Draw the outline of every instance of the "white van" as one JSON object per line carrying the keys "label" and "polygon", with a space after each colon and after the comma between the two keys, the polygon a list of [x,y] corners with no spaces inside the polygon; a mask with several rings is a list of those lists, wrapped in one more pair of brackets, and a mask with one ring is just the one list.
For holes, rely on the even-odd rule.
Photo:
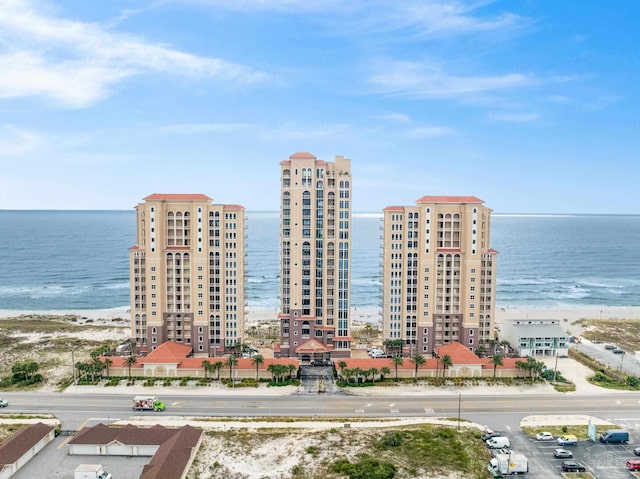
{"label": "white van", "polygon": [[486,441],[486,445],[491,449],[509,448],[510,447],[510,443],[509,438],[502,436],[498,436],[489,439]]}

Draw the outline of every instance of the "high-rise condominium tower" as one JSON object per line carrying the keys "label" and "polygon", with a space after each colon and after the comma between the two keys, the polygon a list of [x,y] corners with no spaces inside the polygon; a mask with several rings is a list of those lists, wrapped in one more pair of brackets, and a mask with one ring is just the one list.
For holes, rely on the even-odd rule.
{"label": "high-rise condominium tower", "polygon": [[130,249],[131,326],[137,350],[150,352],[162,343],[169,340],[192,346],[195,356],[212,356],[222,354],[241,341],[244,329],[244,221],[244,208],[237,205],[215,205],[208,196],[201,194],[152,194],[136,206],[137,220],[137,244]]}
{"label": "high-rise condominium tower", "polygon": [[280,299],[281,349],[276,355],[298,357],[303,360],[310,360],[349,357],[351,344],[350,329],[351,203],[351,182],[350,160],[338,155],[333,163],[323,161],[308,153],[297,153],[281,163],[281,284]]}
{"label": "high-rise condominium tower", "polygon": [[483,205],[483,201],[473,196],[424,196],[417,201],[415,206],[391,206],[384,209],[383,282],[383,335],[386,340],[402,340],[405,353],[431,353],[434,347],[451,342],[457,341],[474,350],[481,345],[486,348],[492,336],[494,320],[496,251],[490,248],[490,224],[491,210]]}

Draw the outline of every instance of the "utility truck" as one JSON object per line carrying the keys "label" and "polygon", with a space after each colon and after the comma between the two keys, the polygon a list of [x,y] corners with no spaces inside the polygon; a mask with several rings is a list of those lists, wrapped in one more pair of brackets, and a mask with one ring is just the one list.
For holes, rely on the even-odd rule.
{"label": "utility truck", "polygon": [[488,466],[488,470],[492,473],[494,477],[502,477],[503,475],[520,474],[528,473],[528,460],[525,455],[513,451],[509,452],[506,451],[497,453],[490,459]]}
{"label": "utility truck", "polygon": [[102,465],[96,464],[81,464],[76,467],[74,474],[74,479],[112,479],[112,475],[103,469]]}
{"label": "utility truck", "polygon": [[152,410],[157,412],[165,410],[165,404],[159,400],[157,396],[135,396],[133,399],[133,405],[132,409],[138,411]]}

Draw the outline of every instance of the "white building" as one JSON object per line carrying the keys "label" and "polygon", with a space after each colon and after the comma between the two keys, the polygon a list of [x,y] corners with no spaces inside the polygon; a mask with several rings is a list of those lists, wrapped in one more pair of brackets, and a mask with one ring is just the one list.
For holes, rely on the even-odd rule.
{"label": "white building", "polygon": [[523,320],[506,320],[500,324],[499,333],[499,339],[508,341],[511,347],[517,351],[519,355],[523,357],[530,356],[568,356],[568,337],[566,332],[557,319],[540,320],[530,319]]}

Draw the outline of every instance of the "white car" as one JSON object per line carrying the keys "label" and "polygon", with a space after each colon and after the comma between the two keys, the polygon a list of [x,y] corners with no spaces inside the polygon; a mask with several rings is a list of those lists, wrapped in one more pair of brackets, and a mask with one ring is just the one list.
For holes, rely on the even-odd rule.
{"label": "white car", "polygon": [[7,407],[8,405],[8,401],[0,398],[0,407]]}
{"label": "white car", "polygon": [[554,440],[554,436],[549,432],[541,432],[537,434],[536,434],[535,438],[539,441],[545,441]]}

